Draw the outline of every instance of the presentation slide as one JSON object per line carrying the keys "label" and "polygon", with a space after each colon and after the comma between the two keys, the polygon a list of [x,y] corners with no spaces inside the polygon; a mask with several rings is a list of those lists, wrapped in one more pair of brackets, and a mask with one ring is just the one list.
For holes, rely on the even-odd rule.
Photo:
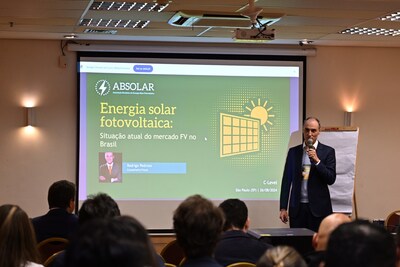
{"label": "presentation slide", "polygon": [[301,68],[295,64],[288,65],[259,63],[237,62],[212,61],[189,63],[181,60],[176,63],[168,63],[139,60],[135,62],[109,61],[95,61],[82,59],[79,63],[80,88],[79,125],[79,200],[85,200],[88,195],[105,192],[117,200],[139,200],[143,201],[166,200],[182,200],[193,194],[200,194],[211,199],[238,198],[252,200],[279,200],[281,179],[290,136],[301,128],[302,110]]}

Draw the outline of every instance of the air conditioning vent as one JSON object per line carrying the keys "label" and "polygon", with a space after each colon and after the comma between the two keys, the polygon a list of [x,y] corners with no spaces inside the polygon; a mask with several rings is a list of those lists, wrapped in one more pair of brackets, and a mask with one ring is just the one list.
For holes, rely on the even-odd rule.
{"label": "air conditioning vent", "polygon": [[[241,15],[237,13],[218,13],[212,14],[208,13],[204,13],[197,11],[179,11],[167,22],[171,25],[179,27],[210,27],[233,28],[249,28],[252,26],[249,18],[245,16]],[[261,24],[268,26],[278,21],[284,14],[261,14],[258,18]]]}
{"label": "air conditioning vent", "polygon": [[186,17],[178,17],[176,21],[174,21],[174,24],[179,25],[186,25],[184,24],[188,22],[186,21],[190,18]]}

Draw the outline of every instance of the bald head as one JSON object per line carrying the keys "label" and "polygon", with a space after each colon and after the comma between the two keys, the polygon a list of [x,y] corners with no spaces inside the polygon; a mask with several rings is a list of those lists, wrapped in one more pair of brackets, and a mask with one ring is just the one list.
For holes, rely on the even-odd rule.
{"label": "bald head", "polygon": [[351,220],[347,215],[339,213],[335,213],[330,215],[323,219],[318,230],[318,233],[314,234],[313,241],[313,245],[316,251],[321,251],[326,250],[327,244],[331,233],[335,228],[344,223],[351,222]]}

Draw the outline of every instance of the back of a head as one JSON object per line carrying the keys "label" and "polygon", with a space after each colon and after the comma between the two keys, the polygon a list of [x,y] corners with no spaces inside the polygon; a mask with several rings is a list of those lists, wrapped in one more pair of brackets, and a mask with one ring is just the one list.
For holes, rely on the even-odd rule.
{"label": "back of a head", "polygon": [[255,267],[308,267],[301,255],[293,248],[289,246],[277,246],[267,250],[260,258]]}
{"label": "back of a head", "polygon": [[107,267],[111,266],[126,267],[157,267],[154,249],[148,235],[146,230],[140,222],[133,218],[128,216],[121,216],[112,218],[91,220],[87,222],[79,228],[79,233],[71,242],[66,252],[66,266],[71,267]]}
{"label": "back of a head", "polygon": [[186,257],[191,258],[206,256],[211,256],[213,252],[223,227],[224,219],[222,211],[218,208],[209,200],[199,195],[194,195],[183,201],[174,212],[173,221],[174,228],[178,242],[184,250]]}
{"label": "back of a head", "polygon": [[36,246],[36,240],[33,227],[27,214],[19,207],[15,205],[2,205],[0,208],[0,266],[23,266],[28,260],[33,262],[38,260],[39,256]]}
{"label": "back of a head", "polygon": [[48,191],[48,200],[49,208],[61,208],[66,209],[70,206],[70,201],[75,199],[76,189],[75,184],[69,181],[65,180],[61,180],[56,182],[51,185]]}
{"label": "back of a head", "polygon": [[352,222],[343,224],[339,226],[331,233],[326,252],[326,260],[325,267],[395,267],[396,263],[396,251],[395,242],[393,236],[382,227],[363,220],[357,220]]}
{"label": "back of a head", "polygon": [[314,237],[315,240],[313,240],[315,248],[317,251],[321,251],[326,250],[327,245],[329,238],[329,237],[333,230],[337,228],[340,224],[351,222],[351,219],[347,215],[340,213],[333,213],[323,219],[319,227],[318,232]]}
{"label": "back of a head", "polygon": [[242,201],[238,199],[228,199],[224,201],[218,207],[222,209],[222,210],[225,216],[225,222],[223,231],[224,230],[225,231],[234,227],[236,228],[243,229],[245,225],[248,218],[248,210],[246,204]]}
{"label": "back of a head", "polygon": [[81,224],[92,219],[101,218],[110,218],[122,215],[121,214],[117,202],[108,195],[104,193],[100,193],[89,197],[83,203],[79,211],[79,223]]}

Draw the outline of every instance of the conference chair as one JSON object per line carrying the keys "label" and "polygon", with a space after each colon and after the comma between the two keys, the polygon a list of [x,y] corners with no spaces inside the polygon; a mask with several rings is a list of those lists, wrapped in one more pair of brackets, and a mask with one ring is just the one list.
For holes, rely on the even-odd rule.
{"label": "conference chair", "polygon": [[38,249],[40,254],[41,259],[40,263],[44,264],[48,258],[52,256],[55,253],[64,250],[67,246],[69,242],[67,239],[58,237],[54,237],[43,240],[37,246]]}
{"label": "conference chair", "polygon": [[396,210],[396,211],[391,212],[386,218],[384,222],[384,226],[388,231],[392,233],[396,232],[397,228],[400,227],[400,210]]}
{"label": "conference chair", "polygon": [[252,263],[246,262],[237,262],[235,263],[230,264],[226,267],[255,267],[256,265]]}
{"label": "conference chair", "polygon": [[44,267],[50,267],[52,262],[53,262],[56,257],[59,257],[57,256],[65,251],[66,250],[63,250],[59,251],[53,254],[49,257],[48,257],[44,263],[43,262]]}
{"label": "conference chair", "polygon": [[187,258],[185,257],[180,261],[179,266],[182,266],[187,260]]}
{"label": "conference chair", "polygon": [[172,264],[178,267],[181,262],[185,256],[183,250],[179,244],[178,243],[176,239],[175,239],[166,244],[161,251],[160,254],[167,264],[168,263]]}

